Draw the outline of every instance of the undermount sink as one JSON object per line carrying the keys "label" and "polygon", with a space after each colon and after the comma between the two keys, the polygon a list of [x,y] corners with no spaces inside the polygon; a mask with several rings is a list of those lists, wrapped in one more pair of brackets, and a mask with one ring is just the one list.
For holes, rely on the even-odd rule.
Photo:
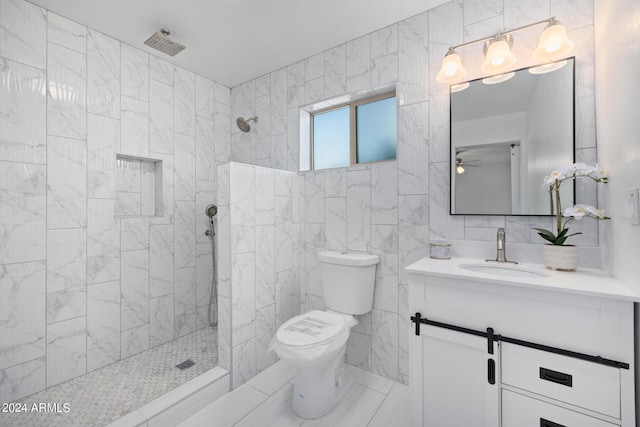
{"label": "undermount sink", "polygon": [[485,274],[499,276],[517,277],[524,278],[537,278],[548,277],[549,275],[542,271],[537,271],[521,267],[514,264],[503,264],[488,263],[484,264],[461,264],[460,268],[468,271]]}

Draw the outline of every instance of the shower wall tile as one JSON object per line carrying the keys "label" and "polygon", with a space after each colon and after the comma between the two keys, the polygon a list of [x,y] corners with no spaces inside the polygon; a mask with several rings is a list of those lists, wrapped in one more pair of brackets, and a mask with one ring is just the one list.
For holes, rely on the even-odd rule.
{"label": "shower wall tile", "polygon": [[218,325],[218,365],[225,369],[231,370],[231,312],[231,305],[230,298],[219,296],[218,299],[219,320]]}
{"label": "shower wall tile", "polygon": [[196,307],[208,307],[210,301],[212,290],[213,267],[212,248],[210,241],[209,243],[197,244],[196,247],[196,268],[195,272],[196,276],[195,281],[196,285],[195,290],[195,295]]}
{"label": "shower wall tile", "polygon": [[86,229],[70,229],[48,230],[47,235],[47,323],[49,324],[85,315],[86,311],[86,292],[87,262],[86,245],[87,247]]}
{"label": "shower wall tile", "polygon": [[[123,331],[138,327],[149,323],[149,249],[126,251],[121,252],[121,330]],[[122,350],[130,355],[131,353],[123,347]]]}
{"label": "shower wall tile", "polygon": [[48,159],[47,176],[47,228],[81,227],[86,225],[86,199],[87,191],[86,178],[87,174],[86,163],[86,142],[78,140],[55,137],[49,136],[47,146]]}
{"label": "shower wall tile", "polygon": [[196,157],[196,143],[194,137],[185,135],[175,134],[175,153],[174,157],[175,185],[174,196],[175,200],[184,200],[195,201]]}
{"label": "shower wall tile", "polygon": [[291,270],[284,271],[276,272],[276,302],[275,306],[276,310],[276,317],[275,319],[277,329],[285,322],[293,317],[293,305],[298,303],[294,299],[295,291],[295,285],[293,282],[293,274]]}
{"label": "shower wall tile", "polygon": [[47,40],[62,46],[76,51],[85,54],[87,49],[87,32],[86,27],[82,25],[54,13],[48,11],[47,18]]}
{"label": "shower wall tile", "polygon": [[47,134],[52,135],[85,140],[86,134],[86,55],[65,48],[52,43],[47,43]]}
{"label": "shower wall tile", "polygon": [[267,225],[265,226],[256,226],[256,308],[260,309],[275,303],[275,230],[275,225]]}
{"label": "shower wall tile", "polygon": [[287,107],[292,108],[299,107],[305,103],[305,93],[304,62],[300,61],[287,67]]}
{"label": "shower wall tile", "polygon": [[174,295],[172,294],[150,299],[150,313],[151,313],[149,326],[150,332],[150,348],[154,348],[161,344],[165,343],[174,339]]}
{"label": "shower wall tile", "polygon": [[195,266],[195,234],[194,232],[196,223],[195,218],[195,202],[177,201],[175,203],[175,268],[178,269]]}
{"label": "shower wall tile", "polygon": [[429,194],[429,173],[427,165],[429,164],[429,145],[428,136],[429,104],[423,102],[399,108],[398,115],[398,156],[398,194]]}
{"label": "shower wall tile", "polygon": [[231,248],[232,254],[236,254],[255,250],[255,233],[254,229],[255,205],[255,168],[234,163],[232,163],[230,170],[230,215],[231,239]]}
{"label": "shower wall tile", "polygon": [[233,341],[234,345],[246,341],[255,336],[255,322],[256,312],[255,308],[256,300],[255,254],[252,251],[247,253],[237,254],[232,255],[232,286],[231,293],[232,327]]}
{"label": "shower wall tile", "polygon": [[292,203],[290,197],[275,196],[275,267],[277,272],[290,269],[292,264],[293,251],[293,237],[292,232],[293,228],[292,217]]}
{"label": "shower wall tile", "polygon": [[149,154],[155,159],[162,161],[162,193],[163,197],[162,214],[161,216],[150,218],[150,223],[154,225],[160,225],[173,224],[174,220],[174,184],[175,180],[174,173],[174,156],[169,154],[153,152]]}
{"label": "shower wall tile", "polygon": [[346,43],[347,72],[346,74],[347,92],[353,92],[369,89],[370,85],[370,74],[371,52],[370,48],[371,44],[371,36],[367,35]]}
{"label": "shower wall tile", "polygon": [[46,65],[47,15],[46,10],[27,2],[19,0],[9,0],[0,3],[0,38],[4,41],[0,46],[0,56],[9,59],[22,63],[44,69]]}
{"label": "shower wall tile", "polygon": [[306,204],[305,208],[307,217],[307,222],[324,223],[324,201],[325,187],[324,189],[325,182],[324,171],[315,171],[305,175],[306,197]]}
{"label": "shower wall tile", "polygon": [[346,251],[347,247],[346,241],[347,223],[347,201],[346,197],[325,198],[325,223],[326,249],[338,251]]}
{"label": "shower wall tile", "polygon": [[272,304],[256,311],[256,371],[259,373],[276,362],[276,356],[275,352],[269,352],[269,345],[276,332],[275,317],[275,304]]}
{"label": "shower wall tile", "polygon": [[356,170],[347,172],[347,250],[364,251],[370,250],[370,244],[371,234],[370,230],[371,218],[371,209],[370,170]]}
{"label": "shower wall tile", "polygon": [[[3,314],[0,323],[0,333],[3,338],[0,348],[0,370],[34,359],[45,356],[45,338],[46,282],[46,263],[42,261],[4,265],[0,265],[0,293],[3,297],[2,310]],[[4,381],[0,379],[0,391],[5,386]]]}
{"label": "shower wall tile", "polygon": [[120,280],[91,285],[87,289],[87,373],[120,360]]}
{"label": "shower wall tile", "polygon": [[[214,204],[215,200],[215,183],[212,181],[203,181],[197,180],[196,183],[196,243],[206,244],[210,246],[211,242],[211,238],[205,234],[210,227],[210,219],[205,213],[206,207],[210,204]],[[214,227],[215,225],[215,218],[214,216]],[[218,232],[217,228],[215,231]]]}
{"label": "shower wall tile", "polygon": [[409,386],[410,369],[409,362],[409,334],[411,333],[411,329],[409,305],[408,285],[399,285],[399,292],[398,343],[398,382]]}
{"label": "shower wall tile", "polygon": [[124,359],[149,349],[150,333],[150,328],[148,323],[128,330],[122,331],[121,336],[121,359]]}
{"label": "shower wall tile", "polygon": [[380,310],[374,309],[372,313],[373,326],[372,341],[371,368],[373,372],[390,379],[396,380],[398,376],[398,315]]}
{"label": "shower wall tile", "polygon": [[0,370],[0,398],[3,402],[11,402],[44,389],[46,385],[45,369],[47,360],[43,357],[38,359],[32,360],[23,364]]}
{"label": "shower wall tile", "polygon": [[115,202],[110,199],[87,199],[87,284],[91,284],[112,281],[120,279],[120,222],[115,217]]}
{"label": "shower wall tile", "polygon": [[97,31],[88,28],[87,33],[87,112],[120,119],[120,107],[121,85],[120,81],[121,59],[120,42]]}
{"label": "shower wall tile", "polygon": [[319,297],[323,296],[320,265],[318,257],[318,254],[322,248],[312,247],[306,247],[305,270],[305,279],[306,293],[312,295]]}
{"label": "shower wall tile", "polygon": [[398,218],[397,210],[398,210],[397,192],[398,182],[397,178],[398,172],[396,162],[387,162],[385,163],[371,164],[371,224],[397,224]]}
{"label": "shower wall tile", "polygon": [[215,86],[214,82],[198,75],[195,76],[196,93],[196,98],[195,102],[196,106],[196,117],[200,117],[211,121],[214,120],[215,108],[214,106],[215,102]]}
{"label": "shower wall tile", "polygon": [[173,86],[174,74],[174,68],[173,64],[158,57],[150,54],[149,59],[150,79],[162,83]]}
{"label": "shower wall tile", "polygon": [[265,225],[274,224],[275,218],[274,214],[275,181],[275,175],[274,170],[263,168],[255,168],[255,225]]}
{"label": "shower wall tile", "polygon": [[105,117],[100,115],[88,114],[87,117],[87,197],[94,198],[113,199],[115,196],[115,185],[114,174],[116,159],[115,153],[120,150],[120,121],[115,119]]}
{"label": "shower wall tile", "polygon": [[141,216],[141,193],[132,193],[116,192],[116,215],[120,217],[135,216]]}
{"label": "shower wall tile", "polygon": [[8,60],[0,57],[0,112],[0,160],[31,163],[45,163],[46,159],[46,93],[44,89],[46,84],[46,75],[44,71],[36,68]]}
{"label": "shower wall tile", "polygon": [[215,113],[214,128],[215,133],[214,144],[215,159],[217,163],[230,161],[231,150],[230,143],[230,127],[231,115],[229,106],[218,102],[214,105],[216,109]]}
{"label": "shower wall tile", "polygon": [[174,290],[174,229],[173,225],[153,225],[149,228],[150,242],[150,298],[156,298],[172,294]]}
{"label": "shower wall tile", "polygon": [[151,79],[150,84],[149,119],[149,135],[150,151],[170,154],[174,154],[173,115],[173,86],[169,84],[165,84]]}
{"label": "shower wall tile", "polygon": [[121,95],[149,102],[149,54],[143,51],[123,43],[121,45]]}
{"label": "shower wall tile", "polygon": [[256,115],[260,118],[259,125],[255,126],[256,154],[256,159],[262,159],[267,163],[263,166],[268,167],[270,166],[271,152],[271,146],[270,119],[271,115],[270,110],[271,99],[270,95],[267,95],[256,98]]}
{"label": "shower wall tile", "polygon": [[174,101],[175,105],[174,112],[174,131],[181,134],[195,136],[195,94],[196,90],[195,79],[195,74],[177,66],[174,66]]}
{"label": "shower wall tile", "polygon": [[214,142],[215,134],[215,129],[213,120],[206,119],[201,117],[196,117],[196,124],[195,150],[198,154],[195,159],[195,179],[202,180],[215,181],[215,176],[214,170],[215,162]]}
{"label": "shower wall tile", "polygon": [[343,44],[328,50],[324,52],[325,68],[325,97],[330,98],[335,97],[343,94],[347,92],[347,72],[346,45]]}
{"label": "shower wall tile", "polygon": [[286,172],[278,171],[274,171],[274,196],[284,196],[293,197],[293,187],[295,175]]}
{"label": "shower wall tile", "polygon": [[121,219],[121,250],[126,251],[149,248],[149,218],[128,218],[126,219]]}
{"label": "shower wall tile", "polygon": [[229,298],[231,297],[231,237],[229,207],[219,205],[216,223],[217,227],[216,237],[217,259],[217,278],[219,295]]}
{"label": "shower wall tile", "polygon": [[287,129],[286,125],[287,109],[288,84],[287,79],[287,69],[284,68],[271,73],[271,90],[270,119],[270,129],[271,135],[283,134]]}
{"label": "shower wall tile", "polygon": [[232,372],[232,388],[235,388],[247,381],[255,376],[257,372],[256,365],[256,339],[254,338],[233,347],[232,354],[233,363]]}
{"label": "shower wall tile", "polygon": [[53,324],[47,326],[46,385],[49,387],[79,376],[87,372],[87,365],[86,316],[76,318]]}
{"label": "shower wall tile", "polygon": [[175,320],[174,329],[176,338],[182,336],[194,331],[196,326],[195,309],[195,268],[189,267],[190,268],[179,269],[175,271]]}
{"label": "shower wall tile", "polygon": [[135,156],[149,157],[149,104],[150,103],[126,96],[121,96],[121,142],[120,153]]}
{"label": "shower wall tile", "polygon": [[0,224],[0,233],[3,237],[0,241],[0,264],[6,264],[46,259],[46,245],[44,239],[46,231],[46,166],[40,165],[26,164],[0,161],[0,204],[3,208]]}
{"label": "shower wall tile", "polygon": [[398,73],[397,92],[398,106],[406,105],[428,100],[428,92],[429,40],[428,36],[429,26],[429,14],[424,12],[398,23]]}

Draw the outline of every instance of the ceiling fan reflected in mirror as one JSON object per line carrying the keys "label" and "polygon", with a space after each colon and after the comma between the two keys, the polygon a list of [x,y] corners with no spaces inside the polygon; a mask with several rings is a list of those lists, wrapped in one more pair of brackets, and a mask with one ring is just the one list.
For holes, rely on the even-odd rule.
{"label": "ceiling fan reflected in mirror", "polygon": [[465,166],[470,167],[477,167],[480,165],[475,165],[470,163],[476,162],[480,162],[481,160],[480,159],[467,161],[466,162],[464,161],[460,158],[456,158],[456,171],[459,175],[465,172]]}

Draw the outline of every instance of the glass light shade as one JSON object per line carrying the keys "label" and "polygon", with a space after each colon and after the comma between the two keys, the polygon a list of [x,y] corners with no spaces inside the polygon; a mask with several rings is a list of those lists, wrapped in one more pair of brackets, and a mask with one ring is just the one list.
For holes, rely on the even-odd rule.
{"label": "glass light shade", "polygon": [[461,84],[452,85],[450,88],[451,93],[461,92],[462,91],[466,89],[470,86],[470,83],[469,82],[459,83]]}
{"label": "glass light shade", "polygon": [[549,63],[536,67],[529,68],[529,73],[534,74],[543,74],[558,70],[562,68],[567,64],[567,59],[562,61]]}
{"label": "glass light shade", "polygon": [[483,83],[488,85],[501,83],[510,79],[515,76],[515,72],[509,72],[511,73],[507,73],[482,79]]}
{"label": "glass light shade", "polygon": [[516,61],[516,57],[511,53],[509,45],[503,37],[492,42],[487,50],[486,58],[480,69],[485,73],[492,74],[504,72],[508,68],[514,65]]}
{"label": "glass light shade", "polygon": [[558,21],[554,20],[547,26],[540,37],[537,48],[533,51],[532,59],[542,61],[565,55],[573,49],[574,44],[568,37],[565,27]]}
{"label": "glass light shade", "polygon": [[454,51],[450,50],[444,58],[442,62],[441,68],[436,77],[437,81],[444,83],[449,83],[457,81],[461,79],[466,75],[466,71],[462,65],[461,59],[459,55]]}
{"label": "glass light shade", "polygon": [[460,165],[459,164],[456,168],[457,173],[460,174],[464,173],[465,169]]}

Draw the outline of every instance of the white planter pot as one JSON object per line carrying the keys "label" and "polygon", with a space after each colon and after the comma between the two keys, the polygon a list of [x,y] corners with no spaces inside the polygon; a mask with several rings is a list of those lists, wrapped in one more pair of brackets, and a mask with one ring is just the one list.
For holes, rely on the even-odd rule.
{"label": "white planter pot", "polygon": [[566,271],[576,271],[578,264],[578,248],[575,246],[568,246],[550,245],[548,244],[544,246],[543,257],[545,266],[553,270]]}

